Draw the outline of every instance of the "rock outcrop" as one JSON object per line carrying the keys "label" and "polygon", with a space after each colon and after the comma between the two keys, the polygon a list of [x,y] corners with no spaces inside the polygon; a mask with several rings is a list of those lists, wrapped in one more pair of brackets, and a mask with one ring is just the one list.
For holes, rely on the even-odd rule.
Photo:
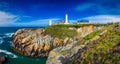
{"label": "rock outcrop", "polygon": [[51,49],[55,48],[59,46],[63,46],[69,43],[74,39],[70,38],[61,39],[57,38],[54,38],[49,35],[45,33],[45,30],[41,28],[38,28],[34,29],[36,28],[32,28],[30,29],[19,29],[13,36],[14,40],[13,41],[13,49],[18,52],[25,55],[30,56],[47,56],[50,50],[53,50]]}
{"label": "rock outcrop", "polygon": [[86,41],[84,45],[77,44],[81,41],[76,42],[78,41],[76,41],[72,42],[72,43],[65,46],[60,47],[56,48],[51,51],[50,52],[49,56],[47,60],[46,64],[70,64],[70,60],[71,61],[77,60],[75,58],[82,55],[80,54],[87,49],[87,45],[92,42],[96,41],[96,40],[100,39],[100,38],[102,35],[107,33],[107,30],[106,30],[104,31],[98,36],[96,36],[92,39],[88,41]]}
{"label": "rock outcrop", "polygon": [[[77,30],[78,35],[72,38],[68,37],[67,37],[63,39],[59,39],[58,37],[53,37],[50,35],[46,33],[45,29],[41,28],[33,28],[19,29],[13,36],[14,40],[13,38],[13,50],[25,55],[30,56],[41,56],[45,57],[43,56],[48,56],[49,52],[53,49],[60,46],[64,46],[68,44],[75,44],[73,43],[79,40],[78,38],[85,37],[83,36],[87,35],[92,32],[96,30],[102,29],[100,28],[102,27],[89,26],[85,26],[83,27],[75,28],[76,32]],[[70,30],[72,30],[71,28]],[[68,46],[69,48],[69,45]]]}
{"label": "rock outcrop", "polygon": [[0,56],[0,64],[4,64],[6,60],[7,59],[3,56]]}
{"label": "rock outcrop", "polygon": [[78,36],[79,38],[84,37],[94,31],[99,30],[104,27],[102,26],[98,27],[90,25],[91,26],[85,26],[77,28],[76,30],[78,34]]}
{"label": "rock outcrop", "polygon": [[116,32],[120,33],[119,27],[120,25],[120,23],[114,27],[113,30]]}

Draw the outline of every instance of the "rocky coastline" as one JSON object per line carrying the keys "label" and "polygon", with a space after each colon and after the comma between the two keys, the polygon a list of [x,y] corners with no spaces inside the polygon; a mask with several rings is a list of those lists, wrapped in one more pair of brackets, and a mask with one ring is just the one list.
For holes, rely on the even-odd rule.
{"label": "rocky coastline", "polygon": [[71,42],[72,42],[72,38],[58,39],[60,38],[54,38],[49,35],[45,34],[45,33],[44,29],[38,28],[39,29],[34,29],[30,28],[32,29],[19,29],[13,36],[14,40],[13,41],[13,50],[18,52],[27,56],[42,56],[43,57],[48,56],[50,49],[51,51],[54,47],[55,48],[59,46],[63,46]]}
{"label": "rocky coastline", "polygon": [[[90,64],[88,63],[93,64],[102,64],[100,63],[107,64],[118,64],[120,63],[119,58],[120,47],[119,49],[120,41],[120,37],[119,39],[120,35],[119,37],[120,33],[120,25],[115,24],[117,25],[113,25],[106,27],[104,27],[99,34],[97,34],[92,38],[90,40],[86,40],[84,44],[80,44],[83,42],[81,41],[77,41],[70,44],[65,45],[67,46],[58,47],[54,49],[51,51],[50,52],[48,58],[46,62],[46,64]],[[112,39],[110,38],[113,37]]]}
{"label": "rocky coastline", "polygon": [[[60,37],[54,37],[51,35],[45,32],[47,31],[43,28],[26,28],[17,30],[15,34],[14,32],[13,39],[13,43],[12,43],[13,45],[12,46],[13,50],[17,52],[26,56],[37,57],[48,57],[47,64],[49,64],[52,54],[56,55],[56,53],[52,51],[56,50],[55,51],[57,50],[58,51],[60,52],[62,48],[64,50],[68,49],[72,50],[73,55],[77,53],[81,48],[82,47],[84,47],[84,45],[78,46],[77,47],[74,45],[78,45],[77,44],[82,38],[91,33],[97,30],[99,30],[103,28],[103,26],[99,26],[87,25],[89,26],[77,27],[79,28],[72,27],[68,27],[69,30],[75,30],[77,34],[76,36],[72,37],[58,38]],[[74,49],[71,48],[74,47]],[[57,64],[59,62],[58,60]]]}

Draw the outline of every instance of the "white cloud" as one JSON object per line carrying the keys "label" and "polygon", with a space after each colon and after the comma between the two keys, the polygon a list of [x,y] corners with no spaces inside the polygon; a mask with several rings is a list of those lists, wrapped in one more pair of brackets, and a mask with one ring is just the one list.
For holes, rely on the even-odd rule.
{"label": "white cloud", "polygon": [[120,16],[118,15],[95,15],[97,16],[92,16],[84,18],[81,19],[86,19],[90,21],[91,22],[102,23],[115,22],[120,22]]}
{"label": "white cloud", "polygon": [[14,23],[18,18],[17,16],[11,14],[6,12],[0,11],[0,26],[6,26]]}
{"label": "white cloud", "polygon": [[[32,26],[43,26],[48,25],[50,19],[54,22],[55,21],[60,20],[58,18],[54,18],[46,19],[40,19],[29,22],[28,21],[26,22],[27,21],[23,22],[18,22],[16,21],[20,20],[20,16],[19,15],[15,15],[2,11],[0,11],[0,27],[7,26],[29,26],[27,27]],[[25,17],[31,17],[29,16],[22,16]]]}
{"label": "white cloud", "polygon": [[78,21],[76,20],[69,20],[69,23],[76,23]]}
{"label": "white cloud", "polygon": [[[52,23],[60,21],[60,19],[58,18],[54,18],[44,19],[40,19],[29,22],[24,22],[20,23],[22,22],[16,22],[20,19],[18,15],[14,15],[6,12],[0,11],[0,24],[1,28],[3,26],[29,26],[27,27],[34,26],[44,26],[48,25],[50,19],[54,22]],[[92,16],[84,18],[81,19],[86,19],[90,21],[91,22],[101,23],[114,22],[118,22],[116,21],[120,22],[120,16],[116,15],[98,15],[96,16]],[[72,23],[77,22],[77,20],[69,20],[71,24]],[[26,16],[24,17],[28,17],[30,16]]]}
{"label": "white cloud", "polygon": [[58,20],[60,19],[56,18],[51,18],[49,19],[40,19],[29,22],[16,23],[14,23],[14,26],[28,26],[26,27],[39,26],[40,27],[41,26],[45,26],[49,24],[49,20],[52,20],[53,23]]}

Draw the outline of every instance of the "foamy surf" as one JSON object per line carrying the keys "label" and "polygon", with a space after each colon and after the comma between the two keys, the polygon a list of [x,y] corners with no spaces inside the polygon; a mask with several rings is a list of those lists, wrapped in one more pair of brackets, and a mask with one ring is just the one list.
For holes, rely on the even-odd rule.
{"label": "foamy surf", "polygon": [[18,57],[14,54],[6,50],[1,50],[0,48],[0,53],[4,53],[4,54],[8,55],[13,58],[17,58]]}
{"label": "foamy surf", "polygon": [[0,37],[0,43],[1,45],[4,41],[2,37]]}
{"label": "foamy surf", "polygon": [[11,36],[15,33],[6,33],[5,35],[8,37],[13,37]]}

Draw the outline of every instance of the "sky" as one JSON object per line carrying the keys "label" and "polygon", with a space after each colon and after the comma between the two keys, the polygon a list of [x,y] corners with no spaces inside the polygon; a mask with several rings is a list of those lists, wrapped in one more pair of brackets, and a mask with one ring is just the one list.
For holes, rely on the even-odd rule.
{"label": "sky", "polygon": [[12,26],[47,26],[49,22],[47,22],[51,19],[54,22],[59,22],[57,21],[64,20],[65,18],[65,14],[68,13],[69,17],[69,22],[72,23],[77,22],[79,20],[89,20],[90,22],[103,23],[113,22],[120,21],[120,3],[119,5],[120,0],[0,0],[0,27],[7,26],[7,27]]}

